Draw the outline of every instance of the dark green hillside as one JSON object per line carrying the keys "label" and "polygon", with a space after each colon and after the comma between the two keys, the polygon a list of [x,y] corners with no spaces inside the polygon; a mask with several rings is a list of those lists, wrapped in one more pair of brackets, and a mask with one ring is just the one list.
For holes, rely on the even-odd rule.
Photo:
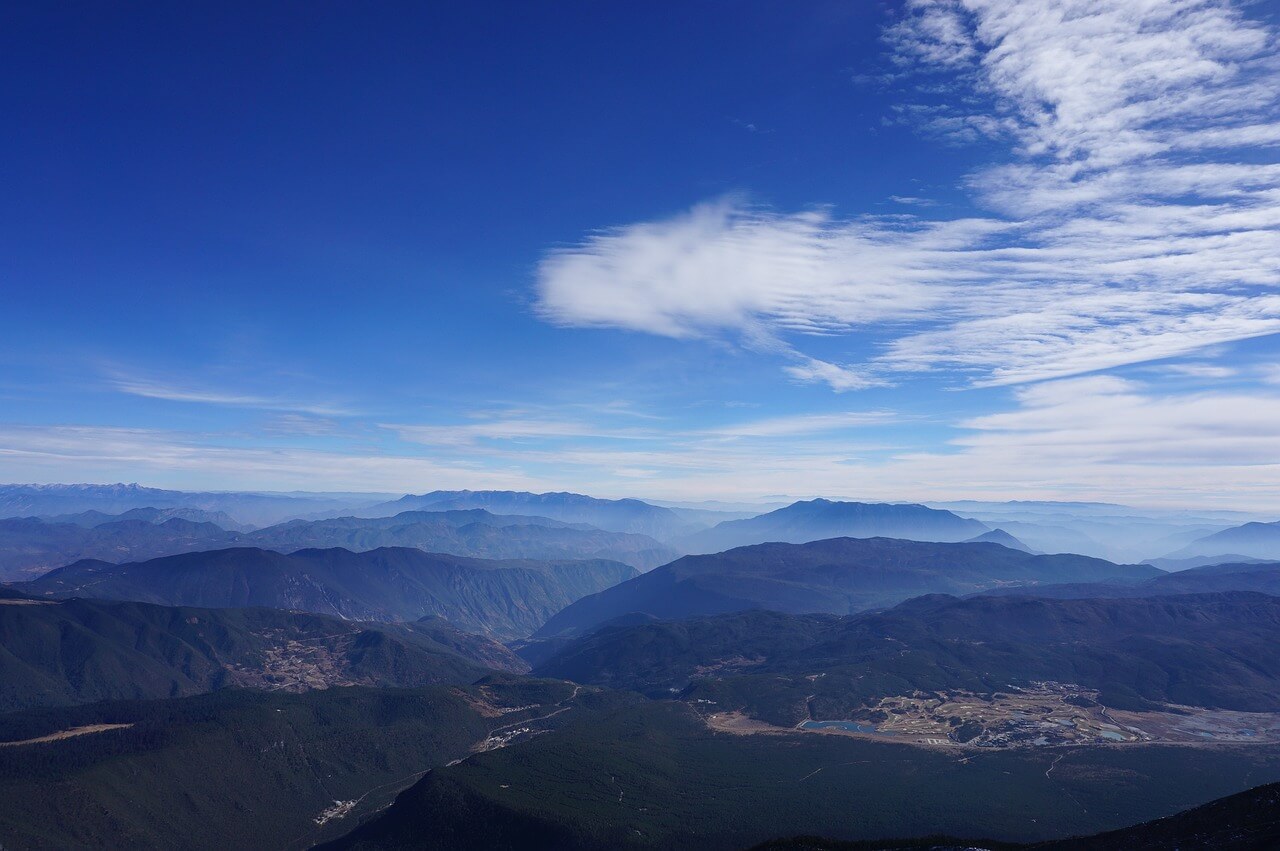
{"label": "dark green hillside", "polygon": [[1036,844],[1011,844],[937,837],[908,841],[900,839],[857,842],[808,837],[773,840],[754,847],[751,851],[905,851],[909,848],[956,849],[988,849],[992,851],[1169,851],[1272,851],[1280,846],[1280,821],[1275,817],[1280,804],[1280,784],[1267,784],[1161,819],[1110,832]]}
{"label": "dark green hillside", "polygon": [[1280,784],[1273,783],[1239,793],[1169,817],[1098,835],[1047,844],[1041,851],[1160,851],[1173,848],[1183,851],[1272,851],[1280,846]]}
{"label": "dark green hillside", "polygon": [[65,597],[76,595],[213,608],[262,606],[315,612],[356,620],[399,621],[441,616],[458,627],[507,639],[524,637],[571,602],[636,575],[635,568],[616,562],[596,560],[572,561],[486,560],[430,553],[408,548],[384,548],[357,554],[344,549],[304,550],[289,555],[253,548],[233,548],[117,565],[100,562],[79,562],[18,587],[29,594]]}
{"label": "dark green hillside", "polygon": [[1071,582],[1139,581],[1162,573],[1147,565],[1117,565],[1103,560],[1073,555],[1034,555],[990,543],[929,543],[883,538],[858,539],[838,538],[804,544],[760,544],[711,555],[688,556],[607,590],[579,600],[551,619],[538,633],[538,637],[581,633],[622,615],[639,612],[662,618],[676,618],[762,608],[795,613],[820,612],[843,614],[892,605],[912,597],[932,593],[967,594],[1002,586]]}
{"label": "dark green hillside", "polygon": [[790,726],[805,718],[849,718],[873,698],[946,688],[986,692],[1037,681],[1069,682],[1101,690],[1104,703],[1117,708],[1141,708],[1154,701],[1251,711],[1280,711],[1280,597],[1243,593],[1130,599],[1057,600],[1021,597],[921,597],[884,612],[845,617],[746,612],[707,618],[607,628],[573,643],[535,669],[541,675],[639,690],[655,696],[684,690],[687,697],[712,700],[725,709],[739,708],[773,723]]}
{"label": "dark green hillside", "polygon": [[1280,775],[1280,748],[1215,749],[1161,747],[1002,751],[972,755],[963,763],[944,751],[834,737],[790,734],[746,736],[710,733],[691,709],[677,703],[652,703],[608,713],[595,721],[541,736],[515,747],[473,757],[459,765],[433,772],[398,798],[390,809],[329,848],[374,849],[566,849],[665,848],[740,849],[779,834],[820,834],[849,839],[948,834],[1026,841],[1094,832],[1168,814]]}
{"label": "dark green hillside", "polygon": [[[433,687],[417,690],[346,688],[298,694],[230,690],[178,700],[101,704],[0,716],[3,740],[14,741],[92,724],[129,724],[133,727],[89,734],[49,743],[0,748],[0,839],[6,849],[94,847],[98,848],[299,849],[348,829],[353,820],[383,805],[426,770],[463,756],[495,726],[528,717],[533,711],[510,713],[495,722],[493,706],[525,706],[540,697],[563,701],[570,689],[517,680],[512,686],[498,681],[484,687]],[[338,800],[361,800],[352,814],[320,828],[313,820]]]}
{"label": "dark green hillside", "polygon": [[411,686],[471,682],[491,669],[524,670],[522,663],[499,644],[434,621],[409,624],[363,624],[312,614],[265,609],[208,609],[76,599],[61,602],[35,601],[29,603],[0,601],[0,711],[110,699],[168,698],[237,685],[297,691],[343,685]]}

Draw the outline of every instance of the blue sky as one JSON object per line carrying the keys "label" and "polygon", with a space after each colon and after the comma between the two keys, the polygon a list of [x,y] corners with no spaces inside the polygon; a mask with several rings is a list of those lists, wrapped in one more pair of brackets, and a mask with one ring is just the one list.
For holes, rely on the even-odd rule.
{"label": "blue sky", "polygon": [[1280,76],[1277,3],[940,0],[933,2],[789,2],[376,4],[34,5],[6,12],[0,38],[6,132],[1,135],[0,481],[132,481],[183,488],[392,490],[495,486],[690,499],[825,495],[894,499],[1049,497],[1280,509]]}

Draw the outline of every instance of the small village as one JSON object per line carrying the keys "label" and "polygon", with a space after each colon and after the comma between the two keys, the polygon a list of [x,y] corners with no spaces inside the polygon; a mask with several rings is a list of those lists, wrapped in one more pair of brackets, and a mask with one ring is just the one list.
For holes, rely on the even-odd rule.
{"label": "small village", "polygon": [[1162,743],[1203,744],[1240,743],[1267,743],[1280,740],[1280,715],[1272,713],[1246,713],[1173,706],[1157,712],[1118,711],[1100,704],[1097,691],[1058,682],[1036,682],[1024,688],[1012,687],[988,695],[965,691],[933,692],[883,698],[879,703],[847,720],[806,720],[797,725],[796,730],[832,735],[872,736],[932,746],[962,746],[984,748],[1018,748],[1051,746]]}

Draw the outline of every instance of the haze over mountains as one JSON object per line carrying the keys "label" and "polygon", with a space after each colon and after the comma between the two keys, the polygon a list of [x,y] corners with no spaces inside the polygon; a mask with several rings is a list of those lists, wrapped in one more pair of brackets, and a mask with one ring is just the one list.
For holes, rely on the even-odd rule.
{"label": "haze over mountains", "polygon": [[95,525],[67,522],[49,522],[33,517],[0,519],[0,580],[15,581],[34,578],[50,570],[84,558],[94,558],[113,561],[150,558],[158,556],[233,545],[238,535],[211,523],[201,523],[175,517],[159,523],[143,519],[115,520],[113,515],[101,515],[107,519]]}
{"label": "haze over mountains", "polygon": [[1168,559],[1182,559],[1198,557],[1222,558],[1229,555],[1280,561],[1280,521],[1267,523],[1252,522],[1211,534],[1193,541],[1183,548],[1168,554]]}
{"label": "haze over mountains", "polygon": [[1012,500],[1005,502],[962,501],[930,502],[930,507],[946,509],[1005,530],[1035,550],[1045,552],[1072,552],[1100,557],[1119,562],[1136,562],[1164,555],[1196,539],[1250,520],[1263,519],[1240,511],[1150,509],[1107,503]]}
{"label": "haze over mountains", "polygon": [[0,520],[0,579],[28,578],[86,557],[114,562],[238,546],[258,547],[287,553],[306,548],[343,547],[357,552],[387,546],[415,547],[426,551],[487,558],[525,558],[540,559],[599,558],[617,560],[645,570],[670,560],[679,553],[646,536],[614,532],[538,517],[494,515],[484,510],[423,512],[404,512],[393,517],[360,518],[348,517],[314,521],[295,520],[248,532],[232,532],[210,521],[196,522],[173,514],[198,513],[191,510],[136,509],[119,517],[92,512],[60,518],[12,518]]}
{"label": "haze over mountains", "polygon": [[557,561],[487,560],[428,553],[409,548],[384,548],[356,554],[341,548],[303,550],[287,555],[252,547],[189,553],[120,565],[83,560],[16,587],[31,595],[64,598],[89,594],[101,598],[209,608],[267,607],[315,612],[352,620],[402,621],[437,615],[464,629],[505,638],[524,637],[574,600],[637,575],[633,567],[605,560]]}
{"label": "haze over mountains", "polygon": [[437,491],[420,495],[408,495],[396,501],[374,505],[364,510],[363,514],[372,516],[376,513],[397,513],[408,510],[430,510],[437,511],[483,509],[496,514],[514,514],[544,516],[570,523],[585,523],[605,530],[646,535],[661,540],[667,540],[703,525],[685,519],[675,510],[654,505],[635,499],[607,500],[571,493],[553,493],[537,494],[508,491]]}
{"label": "haze over mountains", "polygon": [[193,492],[168,490],[119,483],[115,484],[22,484],[0,485],[0,517],[60,515],[92,511],[116,514],[139,508],[187,508],[226,513],[241,523],[265,525],[310,514],[352,508],[383,501],[378,494],[322,494],[302,493],[288,494],[245,492]]}
{"label": "haze over mountains", "polygon": [[966,594],[1006,585],[1058,584],[1064,582],[1134,581],[1159,575],[1159,569],[1144,565],[1117,565],[1099,559],[1070,555],[1033,555],[990,543],[928,543],[885,538],[858,539],[839,538],[802,544],[763,544],[738,548],[714,555],[689,556],[573,603],[555,616],[537,634],[541,637],[581,633],[619,616],[638,613],[665,619],[764,608],[786,612],[825,612],[844,614],[898,603],[910,597],[934,593]]}
{"label": "haze over mountains", "polygon": [[[1074,553],[1045,553],[1020,535],[1087,539],[1099,551],[1126,510],[1115,506],[1011,503],[965,511],[909,504],[808,499],[760,513],[503,491],[441,491],[391,500],[350,495],[201,495],[159,492],[174,505],[103,510],[156,492],[113,487],[21,490],[21,499],[77,509],[0,520],[0,570],[27,580],[0,590],[0,714],[0,826],[19,848],[95,844],[169,847],[196,830],[191,846],[272,848],[334,839],[337,847],[739,848],[784,832],[822,832],[862,839],[941,830],[1021,841],[1108,830],[1170,813],[1280,777],[1280,562],[1219,563],[1212,554],[1165,562],[1179,572]],[[1200,515],[1141,518],[1140,541],[1232,536]],[[233,512],[246,504],[263,514],[301,508],[304,514],[261,526]],[[280,824],[261,830],[261,801],[271,801]],[[993,794],[1012,803],[999,813],[981,803]],[[848,800],[874,802],[874,810],[850,810]],[[168,789],[192,799],[178,807]]]}
{"label": "haze over mountains", "polygon": [[753,518],[725,521],[710,529],[691,535],[683,541],[684,548],[690,553],[712,553],[746,545],[770,542],[801,543],[835,537],[882,537],[924,541],[964,541],[991,531],[986,525],[974,520],[963,519],[948,511],[942,511],[918,505],[872,504],[817,499],[797,503]]}
{"label": "haze over mountains", "polygon": [[[615,558],[645,570],[687,552],[715,552],[735,546],[776,541],[799,543],[833,537],[893,537],[929,541],[989,540],[1037,552],[1069,552],[1120,561],[1154,560],[1239,524],[1239,512],[1155,512],[1097,503],[950,503],[932,507],[894,503],[805,500],[753,516],[738,505],[725,510],[659,506],[633,499],[603,500],[572,493],[537,494],[507,491],[439,491],[386,501],[375,494],[209,494],[157,490],[130,485],[0,486],[0,515],[101,529],[97,536],[37,529],[32,524],[0,526],[0,576],[51,569],[79,558],[135,559],[190,550],[196,538],[208,538],[209,548],[240,545],[279,549],[340,545],[359,550],[378,546],[407,546],[478,557],[570,558],[587,557]],[[172,518],[219,527],[171,525],[164,530],[116,527],[115,541],[95,541],[114,532],[108,524],[142,520],[161,527]],[[512,525],[557,528],[567,531],[527,530],[527,541],[510,531],[499,536],[481,528]],[[1207,558],[1253,553],[1228,551],[1216,538],[1201,547]],[[272,522],[260,522],[261,505],[274,506]],[[464,532],[454,531],[468,521],[479,525]],[[315,511],[318,506],[336,504],[346,508]],[[386,519],[404,513],[401,524]]]}

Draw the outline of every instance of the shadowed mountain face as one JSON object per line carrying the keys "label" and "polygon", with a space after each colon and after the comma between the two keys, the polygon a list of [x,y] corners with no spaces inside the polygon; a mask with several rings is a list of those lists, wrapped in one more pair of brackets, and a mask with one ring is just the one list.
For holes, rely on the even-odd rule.
{"label": "shadowed mountain face", "polygon": [[839,538],[805,544],[760,544],[713,555],[688,556],[569,606],[538,631],[538,637],[580,633],[622,615],[638,612],[666,619],[762,608],[794,613],[821,612],[844,614],[895,604],[908,598],[931,593],[967,594],[1005,585],[1032,585],[1070,581],[1135,581],[1161,573],[1147,565],[1120,566],[1099,559],[1070,555],[1032,555],[990,543],[928,543],[881,538],[863,539]]}
{"label": "shadowed mountain face", "polygon": [[145,509],[115,516],[93,511],[51,519],[17,518],[0,520],[0,580],[26,579],[84,558],[120,563],[188,552],[246,546],[289,552],[307,548],[343,547],[358,552],[391,545],[480,558],[578,559],[597,558],[619,561],[646,570],[678,557],[679,553],[646,536],[604,531],[581,524],[574,525],[543,517],[495,515],[483,510],[426,512],[406,512],[387,518],[344,517],[318,521],[295,520],[250,532],[231,532],[210,522],[198,522],[190,518],[220,515],[189,509]]}
{"label": "shadowed mountain face", "polygon": [[1247,592],[1158,598],[1065,600],[980,596],[967,599],[938,595],[914,599],[887,611],[844,617],[755,611],[688,620],[608,627],[570,644],[534,670],[541,675],[638,690],[657,696],[676,690],[714,701],[723,710],[741,709],[787,727],[804,718],[843,719],[864,708],[867,699],[949,688],[988,693],[1040,681],[1072,683],[1100,691],[1102,703],[1115,708],[1141,708],[1151,703],[1171,703],[1249,711],[1280,711],[1280,598]]}
{"label": "shadowed mountain face", "polygon": [[267,607],[307,611],[358,620],[402,621],[437,615],[461,628],[505,639],[527,636],[553,614],[575,600],[635,576],[635,569],[621,563],[601,560],[564,561],[486,560],[428,553],[409,548],[384,548],[356,554],[341,548],[304,550],[288,555],[249,547],[179,555],[120,565],[84,560],[19,586],[28,594],[60,597],[81,596],[214,608]]}
{"label": "shadowed mountain face", "polygon": [[566,492],[540,494],[510,491],[437,491],[426,494],[406,496],[398,500],[374,506],[360,512],[363,517],[397,513],[409,510],[429,510],[433,511],[483,509],[498,514],[536,515],[571,523],[586,523],[599,529],[645,535],[664,542],[686,534],[699,526],[674,511],[634,499],[607,500]]}
{"label": "shadowed mountain face", "polygon": [[1280,522],[1263,523],[1251,522],[1197,539],[1185,547],[1169,554],[1166,558],[1179,559],[1201,556],[1219,556],[1230,554],[1270,560],[1280,561]]}
{"label": "shadowed mountain face", "polygon": [[522,671],[527,668],[501,645],[434,620],[405,624],[362,624],[319,615],[264,609],[206,609],[80,599],[59,602],[0,599],[0,711],[103,700],[168,698],[235,686],[291,691],[353,685],[406,686],[472,682],[490,669]]}
{"label": "shadowed mountain face", "polygon": [[1280,783],[1272,783],[1239,793],[1169,817],[1102,834],[1043,845],[1040,851],[1164,851],[1175,848],[1181,851],[1267,851],[1280,847],[1280,821],[1275,817],[1280,806]]}
{"label": "shadowed mountain face", "polygon": [[852,842],[811,837],[773,840],[754,847],[751,851],[904,851],[909,848],[951,851],[962,849],[969,851],[1128,851],[1268,851],[1280,847],[1280,821],[1275,818],[1280,802],[1280,783],[1271,783],[1233,795],[1163,818],[1109,832],[1044,843],[1017,844],[943,837],[907,843],[892,839],[868,842]]}
{"label": "shadowed mountain face", "polygon": [[681,544],[686,551],[696,553],[712,553],[732,548],[768,542],[802,543],[837,537],[871,538],[882,537],[922,541],[965,541],[989,531],[989,527],[978,521],[961,518],[949,511],[933,509],[918,505],[842,502],[817,499],[800,502],[750,519],[727,521],[685,538]]}

